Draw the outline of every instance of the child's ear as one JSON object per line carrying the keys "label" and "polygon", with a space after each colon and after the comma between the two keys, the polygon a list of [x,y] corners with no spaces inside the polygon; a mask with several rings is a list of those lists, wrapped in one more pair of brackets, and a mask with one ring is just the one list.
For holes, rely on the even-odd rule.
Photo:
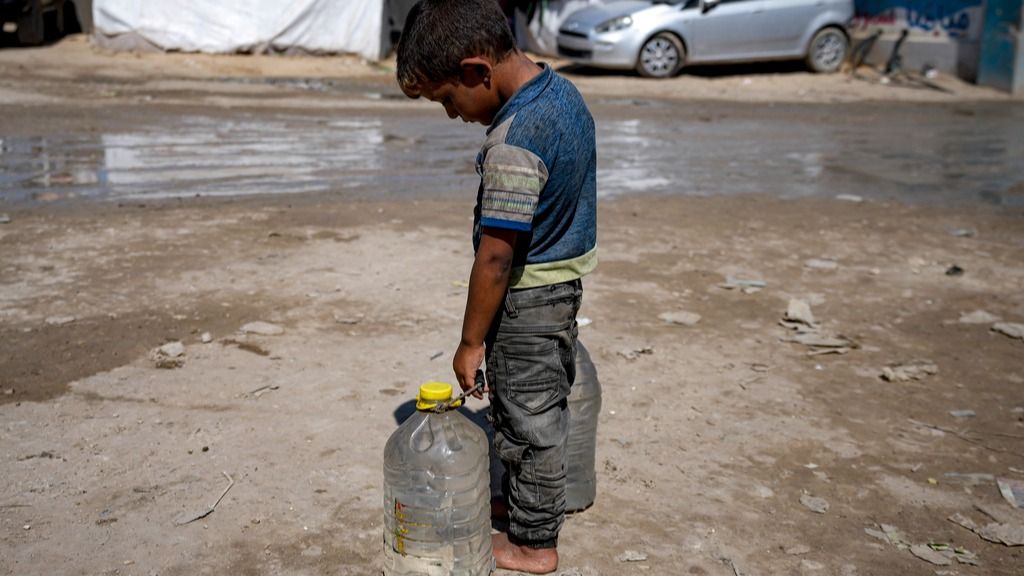
{"label": "child's ear", "polygon": [[487,59],[479,57],[466,58],[461,61],[462,79],[462,84],[471,87],[482,84],[489,88],[492,81],[492,77],[493,69],[491,64]]}

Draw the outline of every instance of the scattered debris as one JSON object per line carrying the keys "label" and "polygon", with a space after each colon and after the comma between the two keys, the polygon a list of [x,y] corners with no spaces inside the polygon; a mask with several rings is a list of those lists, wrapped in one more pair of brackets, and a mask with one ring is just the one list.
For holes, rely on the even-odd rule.
{"label": "scattered debris", "polygon": [[886,524],[879,524],[880,531],[870,528],[864,528],[865,533],[871,536],[881,540],[899,549],[906,549],[911,546],[910,541],[906,535],[901,530],[894,526]]}
{"label": "scattered debris", "polygon": [[455,287],[464,288],[468,288],[470,284],[466,281],[462,280],[456,280],[451,282],[451,285]]}
{"label": "scattered debris", "polygon": [[577,327],[585,327],[591,325],[593,322],[591,318],[585,317],[577,317]]}
{"label": "scattered debris", "polygon": [[695,326],[700,322],[701,316],[695,313],[686,311],[677,311],[659,314],[658,318],[668,323],[686,326]]}
{"label": "scattered debris", "polygon": [[617,354],[631,361],[636,359],[642,355],[649,355],[654,353],[654,347],[643,347],[636,349],[624,349],[617,352]]}
{"label": "scattered debris", "polygon": [[364,318],[364,314],[358,314],[354,316],[348,316],[342,315],[338,313],[334,313],[333,317],[336,323],[347,325],[355,325],[360,323]]}
{"label": "scattered debris", "polygon": [[251,397],[258,398],[267,392],[272,391],[276,391],[281,387],[278,385],[264,385],[246,393],[246,395]]}
{"label": "scattered debris", "polygon": [[889,382],[907,382],[913,380],[921,380],[928,376],[937,374],[939,370],[937,366],[929,360],[914,360],[909,362],[896,364],[892,364],[883,368],[881,378]]}
{"label": "scattered debris", "polygon": [[442,351],[437,351],[430,355],[429,360],[433,361],[442,356],[445,353]]}
{"label": "scattered debris", "polygon": [[959,410],[953,410],[949,411],[950,415],[956,418],[972,418],[976,416],[976,412],[974,410],[966,409]]}
{"label": "scattered debris", "polygon": [[820,571],[825,569],[825,565],[823,563],[816,561],[807,559],[803,559],[800,563],[800,568],[802,572],[811,571]]}
{"label": "scattered debris", "polygon": [[1006,515],[1000,514],[987,506],[977,505],[978,509],[996,521],[980,527],[971,519],[960,513],[953,514],[947,519],[975,533],[983,539],[991,542],[1003,544],[1007,546],[1024,546],[1024,524],[1004,522]]}
{"label": "scattered debris", "polygon": [[815,321],[809,305],[806,301],[798,299],[790,299],[784,316],[784,320],[791,322],[803,324],[811,327],[815,327]]}
{"label": "scattered debris", "polygon": [[819,497],[812,496],[808,494],[805,494],[800,497],[800,501],[805,507],[814,512],[819,514],[823,514],[829,510],[830,506],[827,500]]}
{"label": "scattered debris", "polygon": [[854,203],[861,203],[865,200],[861,196],[857,195],[849,194],[840,194],[835,196],[835,199],[843,201]]}
{"label": "scattered debris", "polygon": [[976,236],[977,232],[974,228],[958,228],[956,229],[950,230],[950,234],[956,237],[972,237]]}
{"label": "scattered debris", "polygon": [[202,343],[207,344],[212,342],[213,340],[212,334],[209,332],[203,332],[201,335],[200,339]]}
{"label": "scattered debris", "polygon": [[240,332],[247,334],[253,334],[265,336],[276,336],[284,333],[284,328],[275,324],[262,321],[257,321],[245,324],[240,328]]}
{"label": "scattered debris", "polygon": [[25,461],[33,459],[59,459],[63,461],[65,460],[64,458],[57,456],[51,452],[47,451],[43,451],[36,454],[32,454],[18,457],[17,460],[20,461]]}
{"label": "scattered debris", "polygon": [[927,545],[918,544],[910,547],[910,551],[913,555],[934,565],[945,566],[952,564],[952,560],[945,555]]}
{"label": "scattered debris", "polygon": [[840,336],[832,336],[816,332],[801,332],[783,340],[798,343],[817,348],[844,348],[848,351],[853,344],[850,340]]}
{"label": "scattered debris", "polygon": [[969,313],[962,314],[958,320],[959,323],[966,324],[989,324],[998,322],[1002,319],[984,310],[979,309]]}
{"label": "scattered debris", "polygon": [[964,274],[965,270],[961,267],[954,264],[947,268],[944,275],[951,276],[960,276]]}
{"label": "scattered debris", "polygon": [[150,355],[155,364],[155,368],[166,369],[176,369],[182,367],[185,362],[185,346],[179,341],[174,341],[163,344],[152,351]]}
{"label": "scattered debris", "polygon": [[1024,481],[1014,479],[998,478],[997,484],[1002,495],[1014,508],[1020,509],[1024,509]]}
{"label": "scattered debris", "polygon": [[229,338],[221,340],[221,344],[226,346],[231,345],[238,347],[241,350],[259,355],[264,357],[269,356],[270,352],[257,344],[244,340],[240,340],[232,338]]}
{"label": "scattered debris", "polygon": [[755,293],[766,287],[766,282],[758,279],[746,279],[727,276],[725,282],[719,285],[719,287],[730,290],[738,289],[747,294]]}
{"label": "scattered debris", "polygon": [[960,483],[970,486],[976,486],[990,483],[996,480],[992,474],[982,473],[963,473],[949,472],[951,473],[946,473],[942,476],[949,482]]}
{"label": "scattered debris", "polygon": [[992,330],[1012,338],[1020,339],[1024,340],[1024,324],[1018,323],[999,322],[992,326]]}
{"label": "scattered debris", "polygon": [[804,544],[800,544],[784,549],[784,552],[789,555],[803,555],[808,553],[812,550],[810,547]]}
{"label": "scattered debris", "polygon": [[231,476],[226,472],[221,472],[229,482],[222,493],[212,505],[206,510],[192,517],[180,522],[175,523],[180,526],[185,525],[208,516],[214,512],[216,508],[230,489],[232,488],[235,482]]}
{"label": "scattered debris", "polygon": [[46,318],[45,321],[46,324],[52,326],[63,326],[72,323],[76,321],[76,317],[68,315],[69,316],[51,316]]}
{"label": "scattered debris", "polygon": [[642,562],[647,560],[648,556],[646,553],[632,550],[626,550],[621,554],[615,557],[618,562]]}
{"label": "scattered debris", "polygon": [[805,261],[805,266],[808,268],[822,270],[835,270],[839,267],[838,263],[832,260],[820,259],[813,258],[815,259],[809,259]]}

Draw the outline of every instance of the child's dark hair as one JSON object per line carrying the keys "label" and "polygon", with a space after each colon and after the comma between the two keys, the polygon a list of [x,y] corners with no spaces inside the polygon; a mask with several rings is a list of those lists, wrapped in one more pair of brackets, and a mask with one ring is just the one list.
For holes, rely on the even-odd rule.
{"label": "child's dark hair", "polygon": [[474,56],[486,56],[496,62],[502,60],[515,49],[514,40],[505,15],[495,0],[421,0],[412,8],[407,17],[397,51],[397,80],[403,91],[411,95],[418,95],[422,84],[461,79],[461,60]]}

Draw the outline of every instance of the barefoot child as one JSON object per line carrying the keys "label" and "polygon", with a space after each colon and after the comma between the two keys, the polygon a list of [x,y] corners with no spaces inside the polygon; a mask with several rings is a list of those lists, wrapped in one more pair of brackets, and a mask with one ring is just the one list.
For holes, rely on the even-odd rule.
{"label": "barefoot child", "polygon": [[568,427],[567,397],[574,378],[576,316],[582,297],[581,278],[596,267],[596,155],[593,119],[577,89],[547,66],[537,64],[516,49],[505,17],[495,0],[422,0],[409,13],[397,52],[397,79],[404,93],[412,98],[423,97],[441,104],[450,118],[487,125],[486,138],[475,162],[481,178],[474,215],[473,239],[475,252],[460,343],[452,363],[462,390],[473,388],[476,370],[485,362],[496,449],[505,467],[503,485],[509,519],[508,534],[495,534],[492,544],[498,567],[540,574],[552,572],[558,567],[557,540],[565,509],[565,456]]}

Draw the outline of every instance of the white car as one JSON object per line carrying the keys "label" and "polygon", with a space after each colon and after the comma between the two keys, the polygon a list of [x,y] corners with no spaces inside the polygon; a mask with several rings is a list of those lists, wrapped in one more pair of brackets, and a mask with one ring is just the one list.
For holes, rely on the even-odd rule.
{"label": "white car", "polygon": [[686,64],[738,62],[765,60],[805,59],[811,70],[818,72],[833,72],[839,69],[848,54],[850,42],[848,26],[854,14],[853,0],[627,0],[589,6],[571,14],[561,25],[558,36],[558,54],[579,64],[610,69],[634,69],[643,76],[663,78],[673,76]]}

